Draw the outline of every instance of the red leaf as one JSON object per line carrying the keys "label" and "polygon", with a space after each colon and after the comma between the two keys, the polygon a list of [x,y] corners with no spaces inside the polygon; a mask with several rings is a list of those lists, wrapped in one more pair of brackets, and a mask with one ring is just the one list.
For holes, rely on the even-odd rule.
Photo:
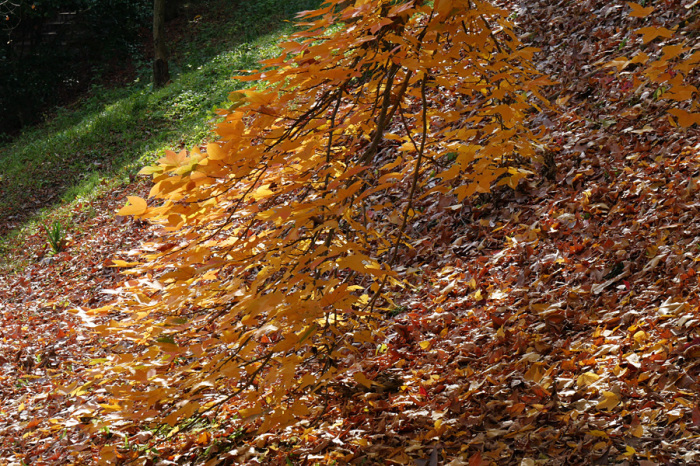
{"label": "red leaf", "polygon": [[479,466],[483,464],[484,464],[480,452],[476,452],[476,453],[472,455],[469,459],[469,466]]}
{"label": "red leaf", "polygon": [[692,411],[692,420],[693,424],[697,427],[700,427],[700,410],[697,406]]}

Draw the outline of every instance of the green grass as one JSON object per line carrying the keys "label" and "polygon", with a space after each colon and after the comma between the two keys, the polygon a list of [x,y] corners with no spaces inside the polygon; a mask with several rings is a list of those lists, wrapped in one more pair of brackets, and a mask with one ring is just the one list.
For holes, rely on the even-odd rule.
{"label": "green grass", "polygon": [[177,42],[168,44],[171,49],[170,69],[172,84],[154,92],[150,85],[150,63],[137,60],[138,78],[128,86],[111,89],[95,86],[84,100],[68,109],[58,109],[50,121],[25,131],[13,141],[0,146],[0,254],[21,244],[21,237],[35,231],[40,222],[69,211],[70,203],[88,202],[106,191],[127,183],[141,167],[159,158],[166,149],[180,150],[200,143],[210,136],[214,109],[226,105],[228,93],[251,83],[237,83],[229,78],[240,70],[256,68],[259,60],[271,57],[278,53],[277,42],[293,30],[292,18],[297,11],[317,7],[319,0],[257,0],[253,2],[224,0],[194,0],[185,29]]}

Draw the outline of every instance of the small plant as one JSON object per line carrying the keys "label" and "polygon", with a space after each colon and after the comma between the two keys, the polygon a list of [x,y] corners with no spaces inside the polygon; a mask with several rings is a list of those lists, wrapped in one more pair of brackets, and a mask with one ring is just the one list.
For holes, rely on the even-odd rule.
{"label": "small plant", "polygon": [[47,241],[50,246],[54,255],[62,251],[65,247],[66,242],[64,232],[61,225],[59,221],[55,221],[52,226],[48,228],[44,225],[44,229],[47,235]]}

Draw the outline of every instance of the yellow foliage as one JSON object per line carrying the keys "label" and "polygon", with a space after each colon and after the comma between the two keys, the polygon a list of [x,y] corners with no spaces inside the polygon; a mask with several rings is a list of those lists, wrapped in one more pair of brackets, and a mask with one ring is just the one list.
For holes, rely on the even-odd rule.
{"label": "yellow foliage", "polygon": [[[343,366],[341,347],[373,340],[381,319],[376,319],[388,278],[399,276],[393,268],[411,242],[406,225],[420,214],[412,208],[415,199],[440,192],[459,200],[502,183],[514,187],[527,172],[522,162],[534,156],[534,137],[526,122],[545,81],[528,62],[535,50],[522,48],[507,19],[508,13],[484,1],[413,1],[361,0],[338,12],[329,6],[305,15],[306,28],[292,36],[280,57],[266,61],[263,68],[245,80],[264,79],[267,84],[231,94],[231,107],[218,113],[223,117],[215,130],[219,138],[202,149],[168,153],[154,166],[141,171],[154,177],[151,195],[157,204],[149,208],[145,200],[132,197],[120,215],[138,215],[169,231],[147,248],[135,270],[145,278],[131,281],[112,308],[135,316],[109,328],[144,350],[117,372],[100,367],[101,386],[116,393],[124,403],[107,405],[111,417],[146,412],[151,422],[174,424],[234,398],[240,400],[242,416],[266,429],[290,423],[310,414],[302,394],[332,379],[337,366]],[[369,381],[358,371],[355,379],[365,386]],[[142,375],[130,381],[122,372]]]}

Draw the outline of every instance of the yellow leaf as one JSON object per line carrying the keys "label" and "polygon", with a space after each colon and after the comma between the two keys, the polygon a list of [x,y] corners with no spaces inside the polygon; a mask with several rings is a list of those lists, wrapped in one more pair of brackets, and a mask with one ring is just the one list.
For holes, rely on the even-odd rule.
{"label": "yellow leaf", "polygon": [[232,111],[246,103],[246,98],[244,93],[236,91],[229,94],[228,98],[233,104],[229,107],[229,111]]}
{"label": "yellow leaf", "polygon": [[130,267],[140,264],[137,262],[127,262],[122,260],[114,259],[110,261],[113,263],[109,266],[112,267]]}
{"label": "yellow leaf", "polygon": [[309,412],[309,411],[308,407],[304,404],[300,402],[296,402],[291,408],[290,410],[290,414],[292,414],[296,416],[303,417],[308,416]]}
{"label": "yellow leaf", "polygon": [[646,17],[654,11],[654,7],[650,6],[645,8],[638,4],[633,2],[627,2],[628,6],[633,10],[629,13],[631,17],[642,18]]}
{"label": "yellow leaf", "polygon": [[371,262],[371,260],[368,256],[358,253],[342,258],[338,260],[338,266],[341,268],[346,268],[346,267],[359,272],[366,272],[367,267],[363,262]]}
{"label": "yellow leaf", "polygon": [[307,373],[302,378],[298,383],[300,388],[302,388],[310,386],[314,384],[318,381],[318,377],[316,375]]}
{"label": "yellow leaf", "polygon": [[[684,47],[680,44],[676,44],[663,47],[662,51],[663,55],[661,58],[662,61],[668,61],[691,49],[689,49]],[[676,76],[679,78],[681,76]]]}
{"label": "yellow leaf", "polygon": [[693,96],[698,93],[698,89],[694,86],[690,85],[674,85],[674,86],[664,94],[664,97],[678,102],[692,99]]}
{"label": "yellow leaf", "polygon": [[642,63],[646,63],[649,59],[649,55],[643,52],[641,52],[636,55],[630,60],[630,64]]}
{"label": "yellow leaf", "polygon": [[369,442],[365,439],[356,439],[358,440],[353,440],[353,442],[358,444],[364,447],[368,446],[369,444]]}
{"label": "yellow leaf", "polygon": [[147,175],[160,174],[164,171],[162,167],[152,166],[148,166],[143,168],[137,173],[140,175]]}
{"label": "yellow leaf", "polygon": [[668,423],[670,424],[683,417],[682,411],[681,410],[677,408],[672,410],[667,413],[668,417]]}
{"label": "yellow leaf", "polygon": [[534,363],[530,368],[524,375],[525,379],[532,382],[539,383],[543,377],[545,372],[544,366],[540,363]]}
{"label": "yellow leaf", "polygon": [[585,387],[590,385],[594,383],[601,378],[596,373],[590,371],[580,375],[577,379],[577,385],[580,387]]}
{"label": "yellow leaf", "polygon": [[587,433],[590,435],[596,437],[607,438],[609,437],[607,433],[603,431],[599,430],[592,430]]}
{"label": "yellow leaf", "polygon": [[269,189],[269,184],[261,186],[252,194],[253,199],[257,201],[258,200],[267,197],[273,193],[274,192]]}
{"label": "yellow leaf", "polygon": [[428,340],[424,340],[419,343],[420,347],[424,350],[428,350],[431,346],[431,342]]}
{"label": "yellow leaf", "polygon": [[135,196],[128,196],[129,204],[124,207],[118,211],[117,215],[124,216],[130,216],[128,215],[137,216],[143,214],[147,209],[147,202],[143,199],[139,197]]}
{"label": "yellow leaf", "polygon": [[618,456],[616,459],[621,461],[622,460],[633,457],[637,452],[634,448],[628,445],[627,447],[626,445],[626,451]]}
{"label": "yellow leaf", "polygon": [[647,333],[642,330],[639,330],[633,335],[633,339],[639,344],[641,344],[646,341],[648,337]]}
{"label": "yellow leaf", "polygon": [[639,423],[636,427],[632,428],[630,432],[634,437],[638,438],[642,437],[644,433],[644,429],[642,425],[640,424]]}
{"label": "yellow leaf", "polygon": [[171,167],[178,166],[183,162],[184,162],[187,157],[187,151],[183,150],[178,153],[174,152],[175,151],[165,150],[166,156],[158,160],[158,162],[167,165]]}
{"label": "yellow leaf", "polygon": [[372,382],[361,372],[356,372],[353,376],[354,380],[367,388],[371,388],[372,384]]}
{"label": "yellow leaf", "polygon": [[597,404],[597,408],[602,410],[603,409],[611,410],[617,406],[620,403],[621,399],[620,395],[610,391],[605,391],[602,393],[603,399]]}
{"label": "yellow leaf", "polygon": [[81,396],[87,393],[88,393],[88,388],[96,381],[92,380],[91,380],[80,387],[73,390],[70,394],[72,396]]}
{"label": "yellow leaf", "polygon": [[115,400],[112,404],[99,404],[101,407],[109,411],[119,411],[122,409]]}

